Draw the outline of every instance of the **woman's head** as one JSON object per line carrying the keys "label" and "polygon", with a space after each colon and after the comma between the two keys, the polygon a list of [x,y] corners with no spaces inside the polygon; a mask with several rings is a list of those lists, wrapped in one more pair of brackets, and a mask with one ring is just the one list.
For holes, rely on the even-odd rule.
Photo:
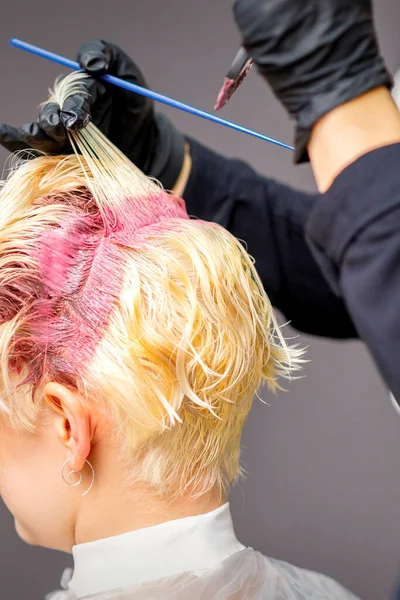
{"label": "woman's head", "polygon": [[[20,165],[0,192],[0,393],[3,407],[0,458],[3,467],[0,491],[28,541],[63,549],[60,537],[70,529],[78,509],[76,488],[67,488],[60,476],[62,462],[71,457],[71,468],[82,469],[87,458],[94,464],[98,480],[88,496],[102,503],[94,488],[101,490],[118,463],[127,486],[143,486],[160,497],[198,497],[215,490],[222,495],[239,474],[240,435],[255,393],[263,381],[274,391],[280,376],[288,376],[298,365],[301,353],[287,347],[279,331],[272,310],[251,259],[241,244],[219,225],[189,219],[182,201],[170,196],[130,165],[91,125],[73,138],[83,155],[39,157]],[[95,150],[87,151],[90,141]]]}

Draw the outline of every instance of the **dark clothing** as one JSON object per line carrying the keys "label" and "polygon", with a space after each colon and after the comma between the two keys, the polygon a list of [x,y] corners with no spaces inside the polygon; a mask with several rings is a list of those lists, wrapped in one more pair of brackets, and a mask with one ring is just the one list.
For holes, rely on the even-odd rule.
{"label": "dark clothing", "polygon": [[308,246],[305,236],[306,224],[319,196],[297,191],[285,185],[259,175],[244,162],[225,158],[211,151],[193,140],[189,140],[192,159],[192,170],[184,195],[189,214],[206,220],[218,222],[246,244],[248,251],[256,260],[256,266],[272,304],[281,311],[296,329],[315,335],[338,338],[358,337],[343,300],[332,291]]}
{"label": "dark clothing", "polygon": [[295,328],[306,333],[331,338],[361,338],[366,342],[394,396],[400,399],[400,370],[397,366],[400,355],[400,143],[376,150],[359,159],[344,171],[325,194],[307,194],[261,176],[242,161],[224,158],[189,138],[193,166],[184,196],[189,214],[207,220],[218,222],[246,243],[248,251],[255,259],[257,269],[273,305],[282,312]]}

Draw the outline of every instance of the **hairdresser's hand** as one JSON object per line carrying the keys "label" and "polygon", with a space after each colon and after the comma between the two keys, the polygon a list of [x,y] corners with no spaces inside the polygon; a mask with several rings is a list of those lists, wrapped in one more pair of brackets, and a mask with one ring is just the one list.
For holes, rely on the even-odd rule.
{"label": "hairdresser's hand", "polygon": [[337,107],[376,87],[391,85],[391,79],[379,54],[373,22],[371,0],[234,0],[235,18],[241,30],[245,46],[276,95],[297,123],[295,161],[300,162],[307,160],[307,146],[313,126],[321,117]]}
{"label": "hairdresser's hand", "polygon": [[155,115],[152,100],[96,79],[101,74],[108,73],[146,88],[145,79],[135,63],[116,45],[99,40],[91,40],[83,44],[78,53],[78,62],[91,76],[84,84],[87,95],[78,94],[68,99],[61,111],[56,104],[46,105],[41,111],[37,122],[24,124],[19,129],[6,125],[0,125],[0,143],[10,151],[22,150],[32,148],[51,154],[58,154],[73,151],[68,142],[67,129],[77,130],[85,126],[90,120],[145,173],[159,179],[168,190],[172,188],[180,172],[184,155],[184,141],[181,135],[164,116]]}

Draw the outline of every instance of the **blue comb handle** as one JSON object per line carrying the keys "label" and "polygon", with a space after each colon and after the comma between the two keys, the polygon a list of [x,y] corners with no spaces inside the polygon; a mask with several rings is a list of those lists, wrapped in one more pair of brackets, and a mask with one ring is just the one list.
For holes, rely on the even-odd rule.
{"label": "blue comb handle", "polygon": [[[112,84],[149,98],[153,100],[167,105],[216,123],[247,134],[257,138],[293,151],[293,147],[289,145],[230,121],[226,120],[187,104],[129,82],[123,80],[111,75],[106,74],[99,77]],[[48,51],[15,38],[11,38],[9,43],[15,47],[60,64],[74,70],[81,70],[80,65],[76,62],[54,53]]]}

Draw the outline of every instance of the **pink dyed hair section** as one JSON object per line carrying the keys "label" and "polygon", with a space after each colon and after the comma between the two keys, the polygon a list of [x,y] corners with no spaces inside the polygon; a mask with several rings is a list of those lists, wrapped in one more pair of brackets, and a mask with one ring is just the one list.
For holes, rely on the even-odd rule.
{"label": "pink dyed hair section", "polygon": [[96,347],[107,327],[113,306],[118,302],[124,279],[124,253],[121,248],[131,247],[138,249],[146,243],[146,233],[168,229],[171,219],[189,219],[184,201],[168,195],[160,189],[160,193],[152,191],[150,197],[128,198],[109,210],[101,211],[88,189],[82,188],[72,192],[59,194],[55,192],[38,200],[35,205],[63,204],[69,208],[61,222],[42,231],[32,254],[39,266],[39,273],[33,273],[26,269],[16,269],[19,275],[0,292],[0,318],[2,322],[10,319],[19,312],[23,319],[23,324],[13,342],[13,367],[18,370],[22,364],[28,365],[28,376],[25,383],[32,383],[34,390],[44,377],[49,376],[65,384],[73,384],[82,369],[92,358]]}

